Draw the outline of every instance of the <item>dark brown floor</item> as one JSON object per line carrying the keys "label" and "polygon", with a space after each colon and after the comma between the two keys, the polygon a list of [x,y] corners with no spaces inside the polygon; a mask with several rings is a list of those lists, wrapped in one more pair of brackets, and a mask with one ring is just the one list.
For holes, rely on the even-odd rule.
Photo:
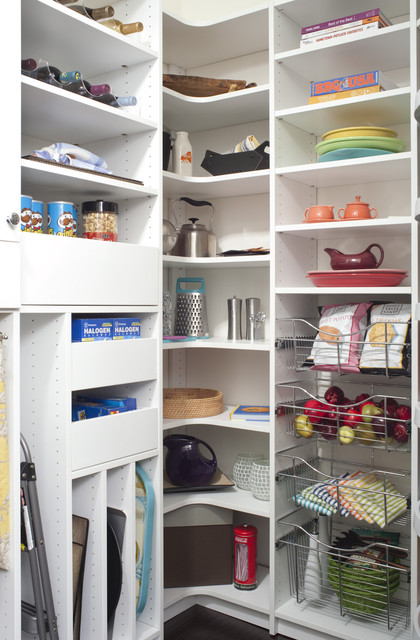
{"label": "dark brown floor", "polygon": [[165,623],[164,630],[164,640],[290,640],[292,639],[280,635],[271,636],[268,631],[259,627],[197,605],[183,612]]}

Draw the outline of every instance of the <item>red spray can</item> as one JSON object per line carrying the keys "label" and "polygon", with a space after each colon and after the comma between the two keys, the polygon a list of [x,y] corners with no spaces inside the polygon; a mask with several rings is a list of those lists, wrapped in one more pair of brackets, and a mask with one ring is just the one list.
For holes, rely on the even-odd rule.
{"label": "red spray can", "polygon": [[257,527],[245,524],[235,527],[234,532],[234,586],[239,589],[244,590],[254,590],[257,586],[256,573],[257,561],[256,563],[257,553]]}

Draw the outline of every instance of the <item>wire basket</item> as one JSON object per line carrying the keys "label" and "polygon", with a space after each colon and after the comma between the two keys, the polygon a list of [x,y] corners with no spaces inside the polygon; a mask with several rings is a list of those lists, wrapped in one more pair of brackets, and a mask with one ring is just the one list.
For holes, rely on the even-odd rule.
{"label": "wire basket", "polygon": [[279,487],[284,489],[289,500],[299,507],[303,507],[321,515],[347,518],[349,522],[356,522],[383,528],[391,523],[406,526],[410,520],[409,515],[410,499],[406,489],[409,482],[409,472],[378,469],[374,470],[367,466],[348,462],[338,462],[318,456],[306,460],[292,453],[278,453],[277,458],[281,468],[276,475],[276,480]]}
{"label": "wire basket", "polygon": [[[331,333],[327,330],[320,331],[316,325],[317,320],[311,319],[291,318],[279,320],[283,335],[276,338],[276,348],[284,350],[286,368],[298,371],[304,371],[313,367],[321,369],[313,357],[313,349],[316,338],[321,335],[324,345],[328,345],[328,359],[331,365],[323,370],[335,371],[339,374],[349,373],[346,364],[349,348],[361,354],[363,347],[366,343],[362,335],[368,336],[371,329],[376,329],[377,335],[373,341],[377,350],[377,364],[375,369],[359,369],[360,373],[371,373],[383,375],[387,377],[402,375],[410,375],[411,367],[411,343],[395,336],[391,323],[376,323],[369,325],[363,330],[342,334],[338,337],[336,333]],[[406,365],[397,370],[390,366],[392,359],[391,355],[400,350],[404,353],[404,362],[406,359]],[[395,325],[405,324],[411,327],[411,323],[394,322]]]}
{"label": "wire basket", "polygon": [[[282,520],[278,520],[280,535],[276,543],[277,550],[286,549],[291,594],[299,604],[324,610],[325,615],[364,618],[393,630],[402,631],[408,627],[409,619],[410,572],[407,561],[408,553],[407,549],[400,546],[382,542],[375,535],[364,537],[362,546],[340,547],[346,539],[359,539],[358,529],[344,533],[344,529],[331,529],[328,545],[320,540],[317,520],[301,525]],[[368,544],[370,538],[373,542]]]}
{"label": "wire basket", "polygon": [[[389,410],[393,401],[399,404],[410,405],[409,397],[405,396],[376,393],[374,385],[371,385],[371,395],[358,402],[340,405],[329,404],[323,397],[318,397],[302,387],[295,385],[280,383],[276,385],[281,399],[276,405],[276,415],[283,419],[287,432],[301,438],[297,421],[298,416],[304,415],[306,401],[315,400],[322,404],[322,410],[313,409],[312,438],[334,442],[341,446],[354,445],[368,446],[388,451],[397,450],[410,450],[411,430],[411,420],[403,420],[397,417],[391,417]],[[376,416],[363,421],[362,406],[370,402],[382,407],[382,412]],[[351,425],[353,439],[349,437],[349,430],[345,434],[341,429],[347,425]],[[308,415],[311,422],[311,410],[307,410]],[[398,423],[400,434],[394,429]],[[401,423],[405,428],[405,432],[401,433]]]}
{"label": "wire basket", "polygon": [[223,392],[215,390],[200,388],[167,388],[163,390],[163,417],[173,419],[188,419],[201,418],[216,415],[223,412]]}

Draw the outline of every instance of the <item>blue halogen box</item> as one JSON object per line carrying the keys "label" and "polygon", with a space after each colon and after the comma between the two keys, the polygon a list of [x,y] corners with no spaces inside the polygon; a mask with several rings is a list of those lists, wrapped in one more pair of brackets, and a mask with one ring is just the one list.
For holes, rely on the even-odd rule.
{"label": "blue halogen box", "polygon": [[113,318],[82,318],[80,319],[73,319],[72,324],[72,342],[78,342],[113,340]]}
{"label": "blue halogen box", "polygon": [[141,323],[140,318],[134,318],[129,317],[125,318],[114,318],[113,323],[113,340],[133,339],[137,339],[141,337]]}

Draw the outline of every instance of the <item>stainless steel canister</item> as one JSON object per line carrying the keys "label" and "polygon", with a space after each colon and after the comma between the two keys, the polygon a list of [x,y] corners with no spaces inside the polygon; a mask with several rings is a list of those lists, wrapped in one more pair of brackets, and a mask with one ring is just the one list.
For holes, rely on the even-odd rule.
{"label": "stainless steel canister", "polygon": [[246,298],[246,340],[260,340],[264,339],[264,330],[265,314],[260,311],[260,298]]}
{"label": "stainless steel canister", "polygon": [[228,340],[242,340],[242,323],[241,319],[242,309],[242,299],[240,299],[235,296],[227,300],[228,308]]}

